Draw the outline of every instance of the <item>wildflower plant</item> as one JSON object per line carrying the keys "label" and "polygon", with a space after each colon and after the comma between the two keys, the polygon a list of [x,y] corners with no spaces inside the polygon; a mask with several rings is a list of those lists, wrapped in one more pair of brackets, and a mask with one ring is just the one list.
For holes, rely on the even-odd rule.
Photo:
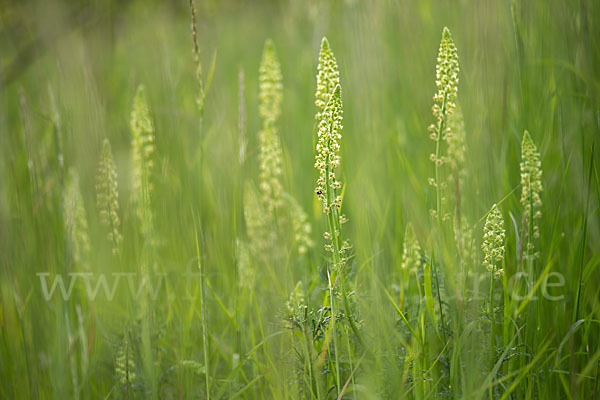
{"label": "wildflower plant", "polygon": [[533,251],[534,247],[533,241],[539,237],[539,229],[538,222],[542,215],[541,210],[542,205],[541,194],[543,190],[542,179],[542,171],[540,155],[528,131],[524,131],[522,143],[520,170],[521,172],[521,189],[522,189],[520,201],[524,209],[523,216],[523,228],[527,242],[527,253]]}
{"label": "wildflower plant", "polygon": [[103,144],[101,157],[98,167],[96,179],[96,192],[97,206],[100,218],[100,222],[108,231],[107,236],[112,245],[112,250],[113,254],[118,254],[120,245],[122,238],[120,231],[119,206],[118,194],[117,173],[116,167],[113,158],[110,143],[106,138]]}
{"label": "wildflower plant", "polygon": [[442,140],[447,141],[450,135],[449,117],[455,112],[459,79],[458,80],[459,66],[458,54],[449,30],[445,27],[443,31],[437,59],[436,72],[436,83],[437,91],[433,97],[434,103],[432,110],[436,121],[429,126],[430,137],[435,143],[435,153],[430,154],[430,160],[434,163],[435,169],[435,177],[429,179],[429,183],[436,188],[436,208],[430,212],[437,219],[441,218],[446,219],[448,215],[442,215],[442,202],[443,204],[442,192],[446,185],[442,180],[441,167],[445,161],[445,157],[442,156]]}
{"label": "wildflower plant", "polygon": [[319,175],[315,191],[322,204],[323,212],[327,215],[329,231],[325,233],[324,237],[328,242],[325,247],[327,251],[331,252],[334,270],[340,269],[346,260],[346,253],[350,247],[349,242],[342,242],[341,224],[347,220],[340,212],[342,204],[342,198],[336,193],[342,186],[336,177],[336,171],[339,167],[341,162],[340,151],[340,141],[342,137],[343,122],[343,115],[341,89],[337,62],[327,39],[323,37],[320,51],[317,78],[317,88],[315,94],[315,104],[318,108],[316,115],[318,121],[318,138],[316,148],[315,168],[319,171]]}

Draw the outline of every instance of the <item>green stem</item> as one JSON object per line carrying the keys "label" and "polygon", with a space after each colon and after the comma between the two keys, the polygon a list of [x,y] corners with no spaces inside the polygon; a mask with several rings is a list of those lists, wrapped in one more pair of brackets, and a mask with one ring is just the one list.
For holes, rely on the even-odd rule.
{"label": "green stem", "polygon": [[440,170],[438,161],[440,154],[440,143],[445,123],[446,103],[447,98],[447,94],[444,94],[444,98],[441,109],[441,113],[442,117],[439,121],[436,138],[436,143],[435,158],[434,162],[435,166],[435,177],[436,199],[436,216],[439,222],[440,221],[441,205],[440,177]]}
{"label": "green stem", "polygon": [[[492,370],[495,363],[494,359],[495,351],[495,317],[493,300],[494,288],[494,272],[493,269],[490,273],[490,285],[489,306],[489,310],[491,322],[490,337],[490,363]],[[494,387],[490,386],[489,391],[489,396],[490,400],[494,399],[493,398],[493,388]]]}
{"label": "green stem", "polygon": [[197,255],[197,263],[200,274],[201,274],[200,291],[201,320],[203,341],[204,364],[205,370],[205,384],[206,396],[207,400],[210,400],[209,369],[208,344],[208,339],[206,317],[206,310],[205,303],[203,285],[204,287],[204,275],[200,255],[200,253],[197,228],[195,226],[195,240]]}
{"label": "green stem", "polygon": [[[332,330],[335,358],[336,383],[338,393],[340,393],[341,387],[337,340],[335,300],[334,299],[334,286],[333,282],[337,281],[338,274],[341,274],[341,261],[340,257],[341,235],[338,212],[336,206],[332,207],[336,196],[335,189],[330,181],[330,174],[331,156],[329,153],[326,165],[326,172],[325,179],[328,221],[331,237],[331,241],[333,249],[332,258],[332,267],[330,272],[329,268],[327,272],[328,278],[328,284],[330,300]],[[335,279],[332,279],[332,271]]]}

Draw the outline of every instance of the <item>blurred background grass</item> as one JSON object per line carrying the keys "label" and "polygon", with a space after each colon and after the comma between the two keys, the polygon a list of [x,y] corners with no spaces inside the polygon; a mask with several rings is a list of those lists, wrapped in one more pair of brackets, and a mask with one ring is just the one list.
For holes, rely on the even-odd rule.
{"label": "blurred background grass", "polygon": [[[316,246],[303,261],[281,267],[289,272],[277,290],[268,287],[268,278],[258,279],[257,290],[273,291],[256,311],[267,331],[278,332],[284,299],[298,279],[312,280],[322,260],[321,233],[327,229],[314,192],[314,97],[317,55],[321,37],[327,36],[338,59],[344,96],[345,125],[342,146],[342,181],[347,184],[343,206],[351,221],[346,225],[355,248],[362,315],[369,322],[378,310],[373,275],[385,282],[399,262],[405,224],[412,221],[421,240],[426,241],[433,193],[426,181],[434,172],[429,156],[434,147],[426,129],[430,123],[436,56],[442,28],[448,25],[458,48],[461,66],[458,102],[464,114],[472,178],[466,191],[467,216],[475,222],[519,184],[520,141],[524,129],[531,133],[541,152],[545,187],[542,238],[552,242],[553,252],[542,253],[566,279],[565,301],[542,308],[539,330],[555,332],[558,344],[570,328],[580,265],[587,266],[582,298],[583,316],[600,320],[598,256],[600,241],[598,177],[593,163],[591,187],[587,184],[592,145],[600,130],[600,3],[593,1],[329,1],[198,1],[197,7],[200,60],[206,77],[213,58],[217,61],[202,116],[197,111],[188,1],[0,1],[1,176],[0,217],[2,360],[2,398],[64,398],[73,397],[67,363],[75,344],[68,339],[69,324],[76,326],[75,306],[81,303],[90,359],[81,379],[89,385],[82,397],[96,398],[117,394],[114,361],[124,331],[136,329],[133,307],[123,294],[116,301],[73,299],[68,303],[44,301],[35,272],[64,273],[66,256],[61,197],[61,171],[56,148],[60,142],[65,167],[78,170],[94,254],[90,264],[94,272],[134,271],[141,241],[135,239],[135,214],[130,211],[130,109],[137,85],[145,85],[156,130],[157,158],[153,206],[161,239],[155,262],[167,276],[168,293],[180,294],[184,283],[176,277],[195,255],[192,211],[197,213],[202,233],[202,261],[212,288],[206,295],[211,337],[212,383],[217,391],[226,381],[233,354],[250,350],[239,337],[245,327],[233,324],[222,308],[234,313],[239,300],[235,257],[236,239],[244,235],[239,194],[243,175],[257,181],[258,67],[264,41],[273,38],[282,65],[284,93],[280,132],[284,150],[284,185],[309,212]],[[200,322],[185,322],[190,304],[162,293],[155,304],[156,345],[163,398],[205,396],[195,374],[168,369],[182,359],[202,359]],[[95,208],[94,178],[103,139],[110,138],[117,163],[125,247],[122,265],[115,265],[103,240]],[[241,171],[238,160],[238,73],[244,70],[249,162]],[[285,393],[286,378],[271,377],[251,395],[281,398]],[[575,369],[581,371],[598,345],[597,328],[587,333]],[[519,189],[505,200],[505,214],[519,215]],[[583,236],[585,205],[589,198],[587,241]],[[514,252],[514,232],[508,228],[508,253]],[[52,116],[60,115],[56,141]],[[555,225],[561,233],[557,239],[548,237]],[[66,325],[62,309],[72,309]],[[289,348],[280,357],[292,357]]]}

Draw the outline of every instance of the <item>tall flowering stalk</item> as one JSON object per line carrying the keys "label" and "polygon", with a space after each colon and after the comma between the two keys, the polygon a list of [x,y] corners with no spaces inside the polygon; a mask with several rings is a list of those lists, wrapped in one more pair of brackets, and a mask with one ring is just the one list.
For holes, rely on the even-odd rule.
{"label": "tall flowering stalk", "polygon": [[341,225],[346,219],[340,212],[342,198],[336,193],[341,187],[341,182],[337,180],[336,171],[340,166],[341,158],[339,154],[343,127],[342,122],[343,116],[341,90],[337,62],[326,38],[323,38],[320,51],[317,79],[317,89],[315,95],[315,104],[319,109],[315,116],[318,121],[318,139],[316,150],[315,168],[319,171],[319,175],[315,191],[323,206],[323,212],[327,215],[329,230],[323,235],[327,241],[326,250],[332,253],[332,259],[334,271],[339,270],[345,261],[345,256],[350,244],[342,242]]}
{"label": "tall flowering stalk", "polygon": [[522,160],[520,164],[521,176],[521,197],[520,201],[524,209],[523,216],[523,225],[524,235],[527,239],[527,255],[533,251],[534,247],[533,241],[539,237],[539,233],[538,220],[542,217],[541,209],[542,205],[541,194],[543,190],[542,179],[542,172],[540,155],[529,133],[525,130],[522,141]]}
{"label": "tall flowering stalk", "polygon": [[430,137],[435,143],[435,152],[430,155],[431,160],[435,166],[435,178],[430,178],[429,183],[435,187],[436,191],[436,208],[430,212],[436,219],[448,217],[442,214],[442,191],[446,183],[442,182],[440,169],[445,160],[441,151],[441,140],[448,140],[450,129],[448,123],[449,118],[454,112],[456,108],[456,102],[458,91],[458,79],[459,67],[458,54],[449,30],[445,27],[443,30],[442,38],[439,49],[436,68],[436,81],[437,93],[433,96],[434,104],[432,109],[436,122],[430,125],[429,129],[430,133]]}
{"label": "tall flowering stalk", "polygon": [[282,93],[282,76],[280,64],[277,58],[272,40],[266,40],[259,71],[259,112],[262,122],[262,128],[259,134],[260,150],[259,160],[260,164],[260,181],[261,199],[266,212],[269,217],[273,217],[276,211],[281,205],[283,192],[281,183],[282,167],[282,151],[276,125],[276,121],[281,113]]}
{"label": "tall flowering stalk", "polygon": [[502,265],[504,259],[505,247],[505,237],[504,220],[501,213],[496,204],[494,204],[487,216],[484,228],[482,248],[484,256],[483,264],[490,274],[490,285],[488,309],[491,321],[490,340],[490,363],[492,367],[495,362],[495,326],[496,322],[495,318],[494,297],[494,278],[498,278],[502,276],[504,272]]}
{"label": "tall flowering stalk", "polygon": [[[334,55],[329,46],[328,41],[324,38],[321,45],[317,79],[317,89],[315,95],[315,103],[319,110],[316,115],[318,122],[318,138],[316,148],[315,167],[319,172],[315,191],[322,204],[323,211],[327,217],[329,231],[323,235],[327,242],[325,249],[331,253],[331,267],[327,270],[328,284],[328,290],[324,305],[330,308],[329,334],[333,340],[334,360],[329,359],[334,363],[337,390],[341,390],[339,350],[336,326],[337,308],[336,283],[340,280],[341,299],[348,323],[356,335],[360,339],[357,328],[352,317],[348,299],[345,279],[343,275],[345,265],[347,261],[347,253],[350,247],[349,242],[342,242],[341,225],[346,219],[340,213],[342,199],[338,192],[341,187],[341,182],[337,180],[336,171],[340,167],[341,158],[339,154],[343,127],[342,123],[343,117],[341,89],[339,82],[339,74]],[[327,99],[326,105],[323,99]]]}

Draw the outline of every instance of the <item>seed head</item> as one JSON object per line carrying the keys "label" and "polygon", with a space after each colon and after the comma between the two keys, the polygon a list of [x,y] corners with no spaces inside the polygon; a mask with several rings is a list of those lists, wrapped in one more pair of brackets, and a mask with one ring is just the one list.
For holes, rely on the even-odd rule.
{"label": "seed head", "polygon": [[502,267],[498,268],[498,264],[502,264],[504,257],[504,244],[505,236],[504,221],[501,213],[495,203],[488,214],[484,227],[482,248],[484,256],[483,264],[489,272],[493,272],[496,276],[500,276],[504,273]]}

